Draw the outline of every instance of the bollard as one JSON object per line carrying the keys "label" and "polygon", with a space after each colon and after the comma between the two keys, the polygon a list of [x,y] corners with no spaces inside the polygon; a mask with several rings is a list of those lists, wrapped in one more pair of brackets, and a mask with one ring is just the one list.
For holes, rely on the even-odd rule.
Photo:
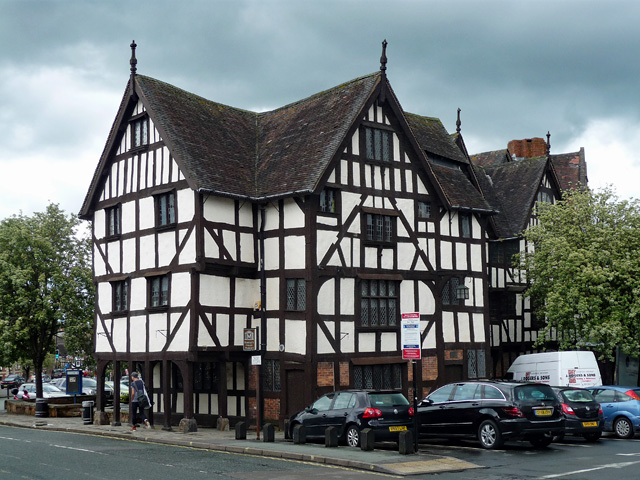
{"label": "bollard", "polygon": [[239,422],[235,424],[235,439],[238,440],[246,440],[246,434],[247,432],[246,423],[242,421]]}
{"label": "bollard", "polygon": [[275,440],[275,428],[273,424],[268,423],[263,426],[263,442],[274,442]]}
{"label": "bollard", "polygon": [[293,433],[293,443],[298,444],[305,444],[306,442],[306,433],[305,429],[303,425],[298,424],[294,426]]}
{"label": "bollard", "polygon": [[400,432],[398,441],[399,453],[403,455],[411,454],[415,453],[413,438],[413,433],[408,430],[406,431]]}
{"label": "bollard", "polygon": [[45,417],[49,417],[49,408],[47,400],[43,398],[36,398],[35,409],[35,417],[39,417],[41,418]]}
{"label": "bollard", "polygon": [[325,431],[325,447],[337,447],[338,445],[338,432],[337,428],[332,426],[333,427],[328,427]]}
{"label": "bollard", "polygon": [[289,419],[285,419],[284,422],[284,438],[288,440],[291,439],[290,430],[290,421]]}
{"label": "bollard", "polygon": [[364,428],[360,433],[360,444],[361,450],[366,451],[370,451],[374,450],[374,442],[375,444],[374,431],[369,428]]}
{"label": "bollard", "polygon": [[85,425],[89,425],[93,423],[93,410],[94,402],[92,401],[83,401],[82,403],[83,419],[83,424]]}

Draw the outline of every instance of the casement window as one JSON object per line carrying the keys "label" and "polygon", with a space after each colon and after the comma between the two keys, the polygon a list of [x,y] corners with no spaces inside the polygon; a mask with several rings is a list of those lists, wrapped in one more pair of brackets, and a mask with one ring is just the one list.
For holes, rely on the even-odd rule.
{"label": "casement window", "polygon": [[399,309],[399,282],[392,280],[366,280],[362,279],[360,283],[360,324],[364,327],[387,327],[396,326],[398,323]]}
{"label": "casement window", "polygon": [[460,230],[462,238],[472,238],[472,214],[461,214],[459,215],[460,219]]}
{"label": "casement window", "polygon": [[539,191],[537,195],[537,202],[540,203],[553,203],[553,201],[551,195],[547,192],[543,191]]}
{"label": "casement window", "polygon": [[112,290],[112,312],[124,312],[128,310],[128,292],[129,288],[127,279],[122,281],[111,282]]}
{"label": "casement window", "polygon": [[319,208],[320,212],[327,213],[337,213],[337,208],[338,190],[331,188],[326,188],[321,191],[320,195],[319,204]]}
{"label": "casement window", "polygon": [[510,267],[514,265],[514,256],[520,252],[520,247],[518,238],[513,240],[507,240],[496,242],[489,242],[489,260],[492,265],[499,265],[507,267]]}
{"label": "casement window", "polygon": [[106,215],[106,233],[107,237],[112,237],[120,235],[121,231],[121,205],[116,206],[107,208],[105,211]]}
{"label": "casement window", "polygon": [[460,279],[456,277],[452,277],[445,285],[442,291],[442,305],[459,305],[459,300],[457,297],[457,288],[460,284]]}
{"label": "casement window", "polygon": [[[467,352],[467,362],[468,378],[486,378],[486,373],[485,350],[481,349],[473,350],[475,349],[468,349]],[[499,397],[488,397],[491,398],[501,398]]]}
{"label": "casement window", "polygon": [[366,127],[364,128],[365,136],[365,150],[367,159],[385,162],[390,162],[392,159],[392,132],[387,130]]}
{"label": "casement window", "polygon": [[353,365],[353,376],[354,388],[358,389],[395,390],[402,390],[402,364],[385,364],[381,365]]}
{"label": "casement window", "polygon": [[156,225],[159,227],[172,225],[176,223],[175,202],[175,192],[167,192],[169,193],[164,193],[155,197],[156,216]]}
{"label": "casement window", "polygon": [[169,274],[151,277],[148,279],[149,297],[148,304],[150,308],[169,307],[170,281]]}
{"label": "casement window", "polygon": [[378,243],[391,243],[395,241],[395,235],[396,229],[395,225],[396,217],[389,215],[366,213],[365,216],[365,223],[364,228],[366,241]]}
{"label": "casement window", "polygon": [[148,145],[149,141],[149,123],[148,118],[146,115],[131,122],[132,148],[137,148],[142,147]]}
{"label": "casement window", "polygon": [[287,279],[286,284],[286,310],[293,311],[304,311],[306,308],[306,281],[303,279]]}
{"label": "casement window", "polygon": [[218,364],[215,362],[198,362],[193,364],[194,379],[193,377],[194,393],[218,393]]}
{"label": "casement window", "polygon": [[426,219],[431,217],[431,203],[429,202],[419,201],[418,204],[418,218],[421,219]]}
{"label": "casement window", "polygon": [[264,369],[263,374],[264,374],[263,378],[264,382],[263,386],[265,391],[277,392],[281,391],[280,366],[280,361],[271,359],[265,359],[262,364]]}

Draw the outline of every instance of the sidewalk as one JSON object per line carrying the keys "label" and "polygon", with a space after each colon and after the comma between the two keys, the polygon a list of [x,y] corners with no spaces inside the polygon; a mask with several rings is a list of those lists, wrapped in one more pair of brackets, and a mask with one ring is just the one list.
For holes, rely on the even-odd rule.
{"label": "sidewalk", "polygon": [[8,414],[3,408],[0,412],[0,425],[98,435],[168,445],[185,446],[213,451],[255,455],[316,463],[395,475],[405,475],[435,473],[447,471],[457,471],[484,467],[453,458],[427,453],[425,449],[414,455],[400,455],[396,449],[377,449],[371,452],[344,446],[328,448],[322,443],[295,444],[284,438],[283,432],[276,432],[275,442],[265,442],[257,440],[255,431],[247,432],[247,440],[235,440],[235,431],[221,431],[211,428],[198,427],[198,432],[183,433],[178,431],[164,431],[160,427],[148,429],[140,427],[132,433],[129,425],[114,426],[110,425],[85,425],[81,417],[59,418],[40,418],[31,416]]}

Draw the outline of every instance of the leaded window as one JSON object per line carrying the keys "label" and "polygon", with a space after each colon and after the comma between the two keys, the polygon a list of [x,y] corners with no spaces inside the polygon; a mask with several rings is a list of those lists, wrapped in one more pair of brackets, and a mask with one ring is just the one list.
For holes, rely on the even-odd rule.
{"label": "leaded window", "polygon": [[123,281],[112,282],[112,308],[114,312],[122,312],[128,310],[128,281],[125,280]]}
{"label": "leaded window", "polygon": [[460,222],[461,234],[463,238],[471,238],[472,234],[471,226],[472,224],[472,216],[469,214],[460,214]]}
{"label": "leaded window", "polygon": [[264,385],[264,390],[267,391],[279,392],[281,389],[280,364],[280,360],[265,359],[267,360],[263,360],[264,376],[263,375]]}
{"label": "leaded window", "polygon": [[391,131],[367,127],[365,130],[365,140],[366,158],[369,160],[374,160],[388,162],[392,160],[392,135]]}
{"label": "leaded window", "polygon": [[429,218],[431,217],[431,204],[432,203],[428,202],[419,201],[418,204],[418,217],[422,219]]}
{"label": "leaded window", "polygon": [[286,309],[292,311],[304,311],[306,308],[306,283],[304,279],[287,279],[286,286]]}
{"label": "leaded window", "polygon": [[486,352],[482,349],[475,350],[471,349],[467,351],[468,378],[486,378],[485,353]]}
{"label": "leaded window", "polygon": [[132,144],[133,148],[142,147],[140,146],[148,145],[149,141],[149,128],[148,117],[144,116],[133,121],[131,125],[132,131]]}
{"label": "leaded window", "polygon": [[218,393],[218,364],[215,362],[199,362],[194,364],[194,392],[201,393]]}
{"label": "leaded window", "polygon": [[164,307],[169,305],[169,276],[167,275],[158,276],[152,277],[148,280],[150,292],[149,293],[149,307]]}
{"label": "leaded window", "polygon": [[115,236],[120,235],[121,231],[121,214],[120,216],[121,209],[120,204],[106,209],[106,229],[107,237],[111,237]]}
{"label": "leaded window", "polygon": [[353,372],[354,388],[361,389],[367,389],[386,390],[390,389],[397,390],[402,390],[402,364],[384,364],[382,365],[357,365],[353,367]]}
{"label": "leaded window", "polygon": [[445,285],[442,291],[442,305],[459,305],[459,300],[457,297],[457,288],[460,283],[460,279],[456,277],[452,277]]}
{"label": "leaded window", "polygon": [[338,190],[330,188],[326,188],[321,191],[320,196],[320,202],[319,206],[321,212],[326,213],[337,213],[337,204]]}
{"label": "leaded window", "polygon": [[156,196],[156,210],[157,226],[165,226],[175,224],[176,220],[175,213],[175,192],[169,192]]}
{"label": "leaded window", "polygon": [[384,243],[392,243],[395,239],[395,216],[367,213],[366,216],[366,240],[371,242]]}
{"label": "leaded window", "polygon": [[388,327],[397,325],[399,298],[398,299],[399,286],[397,281],[383,280],[361,280],[360,284],[361,310],[360,315],[362,327]]}

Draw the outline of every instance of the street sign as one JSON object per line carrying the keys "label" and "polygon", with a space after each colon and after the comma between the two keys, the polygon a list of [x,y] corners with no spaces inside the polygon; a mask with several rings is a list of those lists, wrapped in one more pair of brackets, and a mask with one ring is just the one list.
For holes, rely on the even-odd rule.
{"label": "street sign", "polygon": [[244,328],[243,335],[243,351],[254,351],[258,350],[257,345],[257,328]]}
{"label": "street sign", "polygon": [[410,360],[417,360],[421,359],[421,343],[420,320],[420,316],[419,312],[413,312],[411,313],[402,313],[401,328],[401,337],[402,353],[403,359]]}

